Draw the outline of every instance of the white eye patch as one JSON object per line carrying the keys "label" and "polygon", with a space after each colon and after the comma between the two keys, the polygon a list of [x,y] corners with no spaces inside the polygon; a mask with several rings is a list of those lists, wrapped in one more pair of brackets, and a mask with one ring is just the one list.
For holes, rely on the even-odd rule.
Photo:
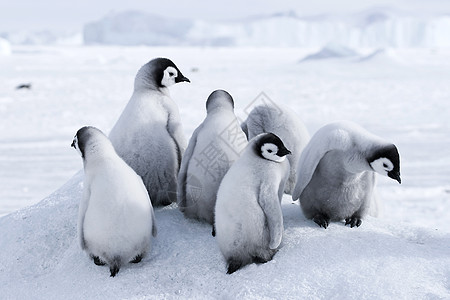
{"label": "white eye patch", "polygon": [[161,83],[162,86],[168,87],[176,83],[175,80],[175,79],[178,75],[178,71],[173,67],[169,66],[164,70],[163,77]]}
{"label": "white eye patch", "polygon": [[394,166],[392,162],[388,159],[383,157],[375,160],[371,163],[370,164],[374,171],[383,175],[387,175],[388,173],[389,172],[393,170]]}
{"label": "white eye patch", "polygon": [[277,162],[281,162],[284,161],[286,157],[285,156],[281,157],[277,155],[278,149],[278,148],[275,144],[269,143],[265,143],[267,144],[263,144],[261,148],[261,153],[263,157],[269,160]]}

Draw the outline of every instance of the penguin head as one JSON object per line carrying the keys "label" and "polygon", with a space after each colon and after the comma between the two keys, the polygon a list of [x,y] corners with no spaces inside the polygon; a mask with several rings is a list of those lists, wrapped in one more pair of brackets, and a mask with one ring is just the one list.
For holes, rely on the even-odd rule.
{"label": "penguin head", "polygon": [[279,137],[272,133],[263,133],[259,138],[254,145],[256,154],[262,158],[272,161],[277,162],[283,162],[286,158],[285,156],[292,153],[284,145]]}
{"label": "penguin head", "polygon": [[106,140],[107,138],[100,130],[94,127],[90,126],[86,126],[79,129],[73,139],[71,146],[75,148],[84,160],[89,147],[89,152],[95,152],[96,144],[92,144],[92,137],[97,136]]}
{"label": "penguin head", "polygon": [[183,82],[191,82],[188,78],[184,76],[178,68],[170,59],[164,58],[155,58],[143,66],[138,72],[136,76],[135,83],[135,89],[143,88],[154,89],[168,87],[176,83]]}
{"label": "penguin head", "polygon": [[207,112],[209,112],[219,107],[222,107],[229,108],[234,111],[234,101],[231,95],[227,92],[223,90],[214,90],[209,96],[206,103],[206,108]]}
{"label": "penguin head", "polygon": [[374,171],[378,173],[389,177],[401,183],[400,170],[400,159],[398,151],[395,145],[391,144],[391,145],[383,147],[378,149],[370,156],[368,160],[369,164]]}

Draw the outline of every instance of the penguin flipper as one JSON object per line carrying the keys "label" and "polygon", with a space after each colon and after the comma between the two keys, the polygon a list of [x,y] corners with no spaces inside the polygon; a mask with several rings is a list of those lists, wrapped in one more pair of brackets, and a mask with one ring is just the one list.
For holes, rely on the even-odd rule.
{"label": "penguin flipper", "polygon": [[330,126],[326,126],[320,129],[313,137],[303,151],[297,165],[297,182],[291,197],[294,201],[300,198],[301,194],[310,181],[314,173],[316,168],[320,161],[327,152],[334,150],[338,150],[345,151],[350,148],[353,142],[352,141],[351,133],[345,129],[337,127],[337,126],[333,124]]}
{"label": "penguin flipper", "polygon": [[152,221],[152,236],[155,237],[157,236],[157,230],[156,221],[153,208],[151,209]]}
{"label": "penguin flipper", "polygon": [[282,239],[283,233],[283,217],[280,203],[278,199],[278,187],[268,184],[262,184],[260,187],[258,202],[260,206],[263,211],[268,225],[270,238],[269,245],[269,249],[276,249],[280,244]]}
{"label": "penguin flipper", "polygon": [[204,124],[201,124],[193,133],[189,142],[188,146],[185,151],[182,159],[180,169],[177,180],[178,181],[177,192],[177,202],[178,206],[182,211],[186,206],[186,186],[188,166],[194,151],[197,142],[197,138],[200,131]]}
{"label": "penguin flipper", "polygon": [[246,136],[247,140],[249,139],[248,136],[248,131],[247,120],[243,122],[242,121],[241,126],[240,124],[242,130]]}
{"label": "penguin flipper", "polygon": [[[85,186],[83,190],[82,200],[81,200],[79,204],[78,221],[77,227],[79,240],[82,249],[85,250],[86,248],[86,243],[84,237],[84,221],[87,208],[89,203],[90,193],[90,188]],[[86,186],[86,181],[84,183]]]}

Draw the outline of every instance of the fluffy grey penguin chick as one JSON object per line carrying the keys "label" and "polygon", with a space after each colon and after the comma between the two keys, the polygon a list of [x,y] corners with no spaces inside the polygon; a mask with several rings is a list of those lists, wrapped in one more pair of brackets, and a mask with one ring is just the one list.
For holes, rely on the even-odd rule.
{"label": "fluffy grey penguin chick", "polygon": [[301,155],[298,165],[298,174],[296,186],[292,195],[293,200],[299,199],[304,214],[307,218],[312,219],[321,227],[327,228],[330,221],[339,221],[344,219],[351,227],[360,226],[363,218],[368,212],[371,205],[376,205],[374,190],[376,182],[376,172],[389,177],[401,183],[400,174],[400,158],[396,146],[370,133],[355,123],[349,122],[336,122],[323,127],[313,136]]}
{"label": "fluffy grey penguin chick", "polygon": [[167,205],[176,201],[177,177],[183,153],[186,147],[186,142],[183,132],[177,105],[170,96],[168,87],[176,83],[189,81],[181,72],[171,60],[164,58],[156,58],[144,65],[138,72],[135,79],[134,90],[130,100],[110,133],[109,137],[117,152],[142,178],[152,201],[153,205]]}
{"label": "fluffy grey penguin chick", "polygon": [[108,138],[99,129],[92,127],[82,127],[75,136],[71,145],[81,154],[84,166],[84,188],[82,198],[79,206],[78,233],[81,248],[87,252],[94,260],[94,264],[101,265],[108,264],[112,278],[116,275],[122,265],[129,262],[138,263],[146,254],[149,250],[152,236],[156,236],[156,228],[152,205],[142,180],[117,154]]}
{"label": "fluffy grey penguin chick", "polygon": [[296,173],[298,161],[303,150],[310,138],[308,131],[302,120],[289,108],[277,104],[277,106],[265,105],[261,105],[256,107],[251,111],[246,120],[241,125],[249,140],[259,134],[270,132],[276,134],[293,154],[287,157],[290,165],[289,173],[289,177],[285,187],[285,194],[291,194],[295,186],[297,175]]}
{"label": "fluffy grey penguin chick", "polygon": [[221,90],[216,90],[209,95],[206,104],[207,115],[205,119],[194,132],[190,140],[182,160],[180,171],[178,177],[178,205],[180,209],[186,217],[205,221],[212,225],[214,222],[214,211],[218,189],[223,177],[235,160],[239,158],[240,154],[247,144],[247,140],[234,113],[234,102],[232,97],[228,92]]}
{"label": "fluffy grey penguin chick", "polygon": [[286,156],[290,152],[276,135],[269,133],[262,133],[251,140],[240,157],[231,167],[223,179],[218,191],[215,212],[216,239],[228,266],[227,274],[231,274],[243,266],[253,262],[262,263],[271,260],[281,242],[283,234],[283,218],[281,208],[281,201],[288,172],[289,165]]}

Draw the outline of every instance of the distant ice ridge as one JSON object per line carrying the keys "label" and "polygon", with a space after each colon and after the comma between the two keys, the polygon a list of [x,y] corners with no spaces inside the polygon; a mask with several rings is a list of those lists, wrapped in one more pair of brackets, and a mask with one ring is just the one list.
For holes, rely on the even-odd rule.
{"label": "distant ice ridge", "polygon": [[4,39],[8,40],[11,44],[16,45],[83,45],[83,35],[79,32],[59,32],[48,30],[42,30],[40,31],[16,31],[5,33],[0,34]]}
{"label": "distant ice ridge", "polygon": [[135,11],[110,14],[99,21],[87,24],[84,28],[84,44],[148,45],[179,45],[212,46],[258,46],[281,47],[322,47],[330,43],[334,43],[353,48],[368,47],[375,48],[428,47],[450,47],[450,15],[426,16],[408,14],[384,8],[385,9],[371,9],[353,15],[333,16],[299,17],[293,12],[281,13],[268,16],[255,17],[242,20],[217,22],[167,19],[150,14]]}

